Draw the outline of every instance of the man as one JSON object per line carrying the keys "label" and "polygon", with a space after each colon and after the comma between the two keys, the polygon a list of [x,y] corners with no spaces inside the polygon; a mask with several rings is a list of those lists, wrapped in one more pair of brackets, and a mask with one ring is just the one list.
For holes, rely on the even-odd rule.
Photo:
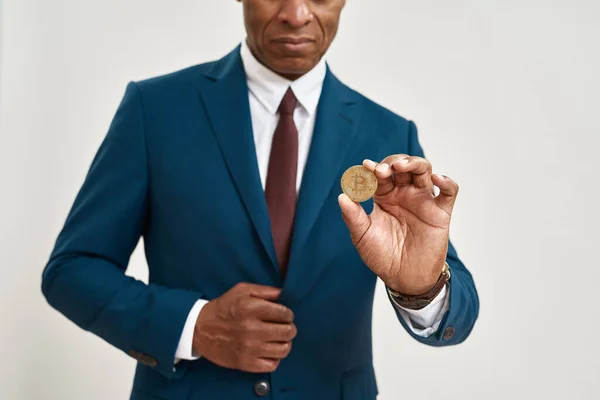
{"label": "man", "polygon": [[[390,112],[339,82],[322,58],[336,34],[345,0],[242,0],[247,38],[225,58],[166,75],[130,84],[61,231],[43,275],[42,290],[50,304],[83,329],[88,330],[138,360],[131,399],[249,399],[259,397],[278,399],[375,399],[378,392],[372,362],[371,327],[373,297],[377,276],[384,282],[401,325],[418,341],[433,346],[454,345],[466,340],[478,316],[478,296],[472,279],[449,240],[449,223],[459,186],[450,178],[434,174],[419,144],[415,124]],[[359,205],[340,192],[339,182],[344,171],[356,163],[375,173],[379,184],[373,199]],[[148,285],[125,275],[129,257],[143,235],[150,276]]]}

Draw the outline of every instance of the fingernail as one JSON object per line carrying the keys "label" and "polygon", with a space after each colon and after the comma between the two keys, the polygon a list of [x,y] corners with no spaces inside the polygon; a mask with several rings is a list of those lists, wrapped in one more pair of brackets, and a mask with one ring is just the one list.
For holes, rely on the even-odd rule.
{"label": "fingernail", "polygon": [[373,161],[369,159],[365,159],[363,162],[363,164],[367,164],[367,167],[372,169],[373,168],[376,166],[376,163]]}
{"label": "fingernail", "polygon": [[443,180],[444,178],[444,176],[439,174],[435,174],[438,178]]}
{"label": "fingernail", "polygon": [[400,160],[399,163],[402,164],[408,164],[410,160],[408,158],[404,158]]}
{"label": "fingernail", "polygon": [[378,170],[376,171],[383,172],[381,173],[388,171],[389,167],[390,166],[386,163],[381,163],[383,164],[379,164],[376,169]]}

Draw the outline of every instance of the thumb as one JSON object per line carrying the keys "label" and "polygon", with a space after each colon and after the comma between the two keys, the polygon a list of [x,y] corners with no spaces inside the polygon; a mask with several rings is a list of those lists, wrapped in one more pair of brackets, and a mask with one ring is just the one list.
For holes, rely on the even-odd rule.
{"label": "thumb", "polygon": [[370,225],[370,219],[361,205],[352,201],[346,194],[342,193],[338,198],[338,202],[342,212],[342,217],[350,232],[353,242],[364,236]]}

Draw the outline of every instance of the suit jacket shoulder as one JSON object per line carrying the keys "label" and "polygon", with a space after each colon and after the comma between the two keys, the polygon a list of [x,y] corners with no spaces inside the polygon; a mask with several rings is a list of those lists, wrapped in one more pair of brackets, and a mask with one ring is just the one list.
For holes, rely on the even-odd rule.
{"label": "suit jacket shoulder", "polygon": [[196,81],[200,77],[208,72],[218,61],[215,60],[182,68],[178,70],[155,76],[153,76],[137,81],[138,86],[145,90],[161,90],[174,88],[188,85]]}
{"label": "suit jacket shoulder", "polygon": [[413,144],[411,142],[416,140],[417,132],[416,126],[413,121],[398,114],[366,96],[353,89],[344,83],[340,82],[343,87],[350,92],[361,110],[362,115],[361,124],[361,130],[367,130],[372,139],[380,139],[387,143],[401,143],[411,148]]}

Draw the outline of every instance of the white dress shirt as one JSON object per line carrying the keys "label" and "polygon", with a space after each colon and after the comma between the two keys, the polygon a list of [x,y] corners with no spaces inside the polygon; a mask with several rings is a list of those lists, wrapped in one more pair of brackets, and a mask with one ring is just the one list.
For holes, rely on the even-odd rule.
{"label": "white dress shirt", "polygon": [[[256,60],[244,40],[241,46],[241,57],[245,71],[249,93],[249,101],[254,138],[261,181],[264,190],[265,186],[272,140],[279,118],[277,111],[282,98],[290,86],[298,101],[294,114],[294,119],[298,132],[298,166],[296,188],[299,190],[307,158],[315,124],[317,107],[326,73],[326,63],[322,59],[313,69],[295,81],[291,81],[275,73]],[[429,305],[420,310],[410,310],[397,307],[405,322],[416,335],[427,337],[436,332],[443,317],[449,306],[446,286]],[[198,300],[188,315],[175,356],[175,363],[182,359],[191,360],[197,359],[201,355],[193,354],[192,347],[195,324],[201,309],[208,301]]]}

